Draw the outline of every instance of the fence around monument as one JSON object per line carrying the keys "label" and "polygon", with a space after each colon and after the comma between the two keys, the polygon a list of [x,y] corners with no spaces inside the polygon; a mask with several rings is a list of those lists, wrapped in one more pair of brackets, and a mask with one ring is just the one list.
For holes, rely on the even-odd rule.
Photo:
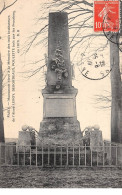
{"label": "fence around monument", "polygon": [[72,145],[56,145],[48,146],[50,145],[32,146],[24,146],[9,144],[11,145],[5,144],[1,144],[0,147],[0,166],[28,166],[49,167],[94,167],[92,166],[101,167],[117,167],[122,166],[122,145],[106,143],[105,142],[104,146],[97,146],[91,149],[91,147],[90,146]]}

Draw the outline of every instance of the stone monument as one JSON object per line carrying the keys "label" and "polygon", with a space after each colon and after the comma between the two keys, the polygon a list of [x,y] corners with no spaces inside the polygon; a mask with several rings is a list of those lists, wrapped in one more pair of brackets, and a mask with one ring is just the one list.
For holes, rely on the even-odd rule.
{"label": "stone monument", "polygon": [[69,40],[68,23],[68,16],[66,12],[53,12],[49,14],[49,18],[48,41],[48,57],[47,72],[46,81],[47,79],[46,87],[42,90],[43,100],[43,119],[41,123],[40,122],[39,139],[37,140],[37,144],[41,143],[54,144],[63,144],[76,143],[80,143],[80,139],[82,138],[80,127],[80,125],[77,119],[76,104],[76,97],[78,90],[73,87],[72,84],[71,66],[70,61]]}

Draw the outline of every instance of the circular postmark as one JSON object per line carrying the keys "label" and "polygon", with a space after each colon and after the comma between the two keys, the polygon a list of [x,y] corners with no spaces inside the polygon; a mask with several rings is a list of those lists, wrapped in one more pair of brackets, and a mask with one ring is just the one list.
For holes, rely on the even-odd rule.
{"label": "circular postmark", "polygon": [[[105,36],[108,40],[109,41],[114,44],[116,44],[121,52],[122,52],[122,36],[120,36],[120,32],[122,28],[122,25],[117,24],[120,22],[118,20],[112,29],[112,26],[110,31],[110,27],[106,24],[105,20],[106,22],[106,17],[109,17],[106,15],[103,20],[102,26],[103,32]],[[109,19],[109,23],[112,23],[111,20],[110,16]],[[118,27],[119,25],[119,29]]]}
{"label": "circular postmark", "polygon": [[86,78],[90,80],[101,80],[108,76],[110,73],[112,69],[111,70],[107,70],[103,72],[104,71],[100,71],[99,73],[99,77],[95,78],[93,78],[92,74],[89,74],[90,72],[88,69],[84,68],[83,67],[82,71],[80,71],[82,75]]}
{"label": "circular postmark", "polygon": [[112,23],[111,20],[110,16],[109,19],[109,23],[107,23],[106,24],[106,19],[108,16],[106,15],[103,20],[102,26],[103,32],[106,38],[111,42],[115,44],[118,44],[119,30],[121,30],[117,28],[118,25],[113,27],[112,26],[110,30],[109,24],[110,23]]}
{"label": "circular postmark", "polygon": [[104,56],[102,52],[100,53],[93,53],[90,57],[83,61],[82,60],[82,64],[79,69],[80,73],[86,78],[92,80],[99,80],[103,79],[109,75],[112,69],[110,69],[110,66],[108,62],[106,57]]}

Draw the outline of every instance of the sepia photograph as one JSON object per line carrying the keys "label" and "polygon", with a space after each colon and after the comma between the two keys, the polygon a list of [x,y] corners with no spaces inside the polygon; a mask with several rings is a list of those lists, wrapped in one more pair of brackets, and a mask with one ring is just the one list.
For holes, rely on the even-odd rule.
{"label": "sepia photograph", "polygon": [[43,189],[55,188],[70,189],[111,188],[122,189],[122,0],[27,0],[0,0],[0,189],[7,188],[34,188]]}

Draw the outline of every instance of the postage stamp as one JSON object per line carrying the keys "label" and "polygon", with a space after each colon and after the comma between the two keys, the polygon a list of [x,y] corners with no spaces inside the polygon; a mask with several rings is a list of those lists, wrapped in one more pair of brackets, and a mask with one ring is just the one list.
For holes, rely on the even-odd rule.
{"label": "postage stamp", "polygon": [[118,32],[119,30],[119,1],[94,1],[94,31],[97,32],[105,31],[107,32],[109,31],[114,32]]}

